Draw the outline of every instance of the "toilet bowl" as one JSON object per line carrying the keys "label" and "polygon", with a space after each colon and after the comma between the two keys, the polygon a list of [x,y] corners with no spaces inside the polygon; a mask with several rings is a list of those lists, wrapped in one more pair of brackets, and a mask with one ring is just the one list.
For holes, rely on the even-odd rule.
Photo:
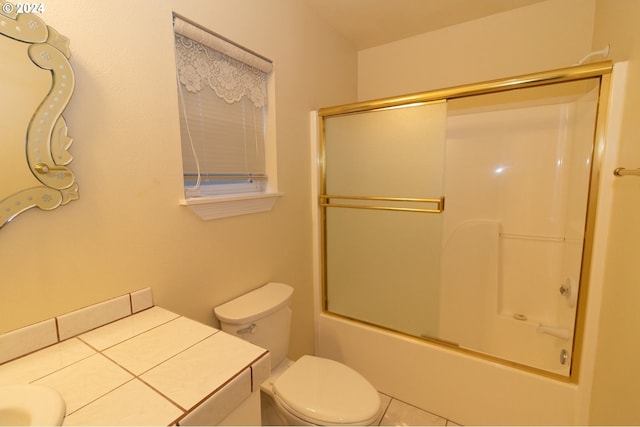
{"label": "toilet bowl", "polygon": [[368,425],[376,423],[381,413],[380,396],[373,386],[362,376],[351,368],[337,361],[319,357],[306,355],[294,362],[285,358],[288,350],[291,315],[290,304],[293,288],[279,283],[268,283],[262,287],[239,297],[214,309],[224,331],[247,340],[270,351],[273,367],[271,376],[261,387],[262,417],[263,425]]}
{"label": "toilet bowl", "polygon": [[380,398],[378,392],[357,372],[343,364],[329,359],[305,355],[292,364],[273,384],[273,392],[276,405],[294,420],[301,421],[310,425],[371,425],[377,418],[380,406]]}

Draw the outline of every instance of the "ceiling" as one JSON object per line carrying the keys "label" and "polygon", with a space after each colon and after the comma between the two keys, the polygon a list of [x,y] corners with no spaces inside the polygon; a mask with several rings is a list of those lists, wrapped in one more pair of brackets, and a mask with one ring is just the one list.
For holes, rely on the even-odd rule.
{"label": "ceiling", "polygon": [[356,48],[360,50],[472,20],[536,3],[545,0],[304,0],[331,25],[353,43]]}

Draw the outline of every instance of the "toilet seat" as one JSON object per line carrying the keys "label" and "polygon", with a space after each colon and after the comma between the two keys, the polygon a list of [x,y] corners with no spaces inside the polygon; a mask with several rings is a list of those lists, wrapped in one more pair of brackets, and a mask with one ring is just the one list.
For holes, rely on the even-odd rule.
{"label": "toilet seat", "polygon": [[312,356],[303,356],[285,371],[273,384],[273,390],[276,401],[286,410],[292,414],[310,423],[320,425],[365,425],[370,424],[379,416],[380,404],[380,398],[378,393],[368,381],[354,370],[336,361]]}

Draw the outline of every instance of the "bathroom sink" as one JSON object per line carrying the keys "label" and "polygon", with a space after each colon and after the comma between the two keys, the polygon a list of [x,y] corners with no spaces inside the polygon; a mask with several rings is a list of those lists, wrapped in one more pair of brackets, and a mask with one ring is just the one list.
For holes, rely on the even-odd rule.
{"label": "bathroom sink", "polygon": [[0,386],[0,426],[25,426],[32,425],[47,426],[61,425],[65,415],[66,406],[64,400],[58,392],[51,388],[45,386],[32,384],[21,384],[15,385]]}

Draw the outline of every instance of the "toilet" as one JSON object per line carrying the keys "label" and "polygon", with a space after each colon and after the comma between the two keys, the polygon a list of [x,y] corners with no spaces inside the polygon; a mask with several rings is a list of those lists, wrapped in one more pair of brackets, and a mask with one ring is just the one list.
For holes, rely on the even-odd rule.
{"label": "toilet", "polygon": [[354,370],[339,362],[324,358],[306,355],[294,362],[287,359],[291,318],[291,299],[294,288],[280,283],[270,283],[213,309],[220,322],[222,330],[268,350],[271,356],[272,374],[261,386],[262,420],[263,425],[371,425],[378,421],[381,411],[380,396],[374,387],[362,376]]}

